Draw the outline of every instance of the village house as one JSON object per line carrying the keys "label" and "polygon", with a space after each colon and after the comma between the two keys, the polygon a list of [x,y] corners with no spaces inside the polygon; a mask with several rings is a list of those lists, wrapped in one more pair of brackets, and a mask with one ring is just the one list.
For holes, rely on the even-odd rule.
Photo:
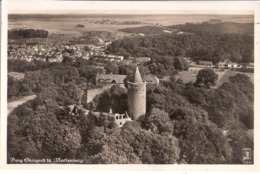
{"label": "village house", "polygon": [[96,84],[118,84],[123,87],[124,87],[124,79],[126,79],[127,75],[120,75],[116,74],[118,75],[112,74],[97,74],[96,80]]}
{"label": "village house", "polygon": [[249,63],[240,63],[241,68],[248,68],[249,67]]}
{"label": "village house", "polygon": [[63,57],[62,53],[60,52],[56,52],[55,57],[58,59],[62,59]]}
{"label": "village house", "polygon": [[110,61],[120,62],[124,60],[124,57],[123,56],[111,55],[107,55],[107,59]]}
{"label": "village house", "polygon": [[89,60],[89,53],[88,52],[84,52],[83,57],[82,55],[82,59]]}
{"label": "village house", "polygon": [[221,69],[227,68],[227,63],[225,62],[218,62],[216,65],[217,68],[223,68]]}
{"label": "village house", "polygon": [[208,67],[212,67],[212,61],[198,61],[198,65],[202,65]]}
{"label": "village house", "polygon": [[250,62],[249,64],[249,68],[254,68],[254,63]]}
{"label": "village house", "polygon": [[46,61],[49,62],[60,62],[60,64],[63,60],[63,58],[62,57],[54,58],[56,57],[52,57],[50,58],[46,58]]}
{"label": "village house", "polygon": [[253,69],[254,67],[254,63],[240,63],[240,67],[243,68]]}
{"label": "village house", "polygon": [[236,63],[231,62],[227,63],[227,68],[240,68],[239,64],[237,63]]}
{"label": "village house", "polygon": [[154,75],[148,75],[144,77],[143,80],[147,82],[149,84],[155,85],[158,86],[159,84],[159,79]]}
{"label": "village house", "polygon": [[124,59],[123,63],[127,65],[130,65],[132,62],[132,60],[128,60]]}
{"label": "village house", "polygon": [[136,64],[137,63],[141,63],[150,62],[151,60],[151,58],[149,57],[139,57],[135,59]]}

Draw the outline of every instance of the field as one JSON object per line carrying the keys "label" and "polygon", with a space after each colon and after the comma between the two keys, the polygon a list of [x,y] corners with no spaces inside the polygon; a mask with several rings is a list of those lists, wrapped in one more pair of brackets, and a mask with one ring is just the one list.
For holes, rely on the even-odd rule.
{"label": "field", "polygon": [[223,22],[219,23],[210,23],[194,24],[178,25],[174,25],[170,27],[181,31],[194,33],[195,32],[213,32],[229,34],[237,33],[242,34],[248,34],[253,35],[254,33],[254,23],[242,23],[226,22]]}
{"label": "field", "polygon": [[223,83],[227,82],[230,76],[233,76],[237,74],[238,73],[244,74],[248,76],[249,77],[251,82],[254,84],[254,73],[244,73],[232,71],[228,71],[222,76],[224,77],[220,78],[217,84],[217,87],[221,86]]}
{"label": "field", "polygon": [[[230,76],[233,76],[239,73],[247,75],[250,79],[253,84],[254,82],[254,73],[244,73],[232,71],[227,70],[227,71],[220,72],[216,72],[218,75],[218,80],[216,86],[217,87],[221,86],[223,83],[227,82]],[[184,83],[192,82],[193,84],[196,80],[196,77],[198,72],[201,68],[194,68],[188,71],[185,71],[179,72],[180,76],[180,79],[183,80]]]}
{"label": "field", "polygon": [[[237,16],[227,15],[191,15],[172,15],[105,15],[99,14],[101,15],[8,15],[8,29],[17,29],[26,28],[43,29],[49,31],[49,33],[64,34],[74,35],[77,36],[81,34],[86,31],[94,31],[92,30],[101,31],[99,30],[114,32],[118,31],[118,29],[137,27],[148,25],[160,25],[164,26],[180,24],[191,23],[199,23],[213,19],[218,19],[224,22],[233,22],[244,23],[253,22],[253,16],[243,16],[235,15]],[[111,20],[119,22],[127,22],[136,21],[142,23],[137,25],[135,24],[124,25],[110,24],[103,24],[99,22],[103,20]],[[86,26],[83,29],[75,26],[79,24]]]}

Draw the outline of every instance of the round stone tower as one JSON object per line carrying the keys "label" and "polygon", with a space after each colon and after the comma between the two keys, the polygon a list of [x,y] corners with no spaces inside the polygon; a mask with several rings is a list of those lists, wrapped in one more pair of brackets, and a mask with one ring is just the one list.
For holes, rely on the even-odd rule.
{"label": "round stone tower", "polygon": [[142,80],[138,67],[138,65],[135,70],[134,75],[133,82],[128,81],[128,114],[133,120],[137,120],[140,116],[145,115],[146,111],[146,82]]}

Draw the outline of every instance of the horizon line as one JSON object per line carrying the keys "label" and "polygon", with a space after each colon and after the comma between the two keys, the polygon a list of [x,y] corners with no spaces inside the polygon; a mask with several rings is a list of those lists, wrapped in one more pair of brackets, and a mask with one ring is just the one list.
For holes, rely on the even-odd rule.
{"label": "horizon line", "polygon": [[150,10],[135,10],[119,11],[115,10],[103,11],[97,10],[85,11],[65,10],[56,10],[58,11],[51,10],[37,11],[31,10],[33,11],[21,10],[14,10],[8,12],[8,15],[227,15],[254,16],[254,12],[252,11],[221,11],[223,10],[217,11],[203,11],[199,10],[197,11],[191,10],[193,11],[185,10],[176,11],[164,10],[165,11],[160,10],[156,11]]}

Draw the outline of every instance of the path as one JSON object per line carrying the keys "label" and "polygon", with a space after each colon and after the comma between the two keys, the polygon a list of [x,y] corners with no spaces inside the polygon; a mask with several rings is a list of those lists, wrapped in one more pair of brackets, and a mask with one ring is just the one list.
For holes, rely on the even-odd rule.
{"label": "path", "polygon": [[8,103],[8,117],[9,115],[15,108],[24,103],[37,97],[35,96],[37,95],[30,95],[32,96],[27,96],[22,98]]}

